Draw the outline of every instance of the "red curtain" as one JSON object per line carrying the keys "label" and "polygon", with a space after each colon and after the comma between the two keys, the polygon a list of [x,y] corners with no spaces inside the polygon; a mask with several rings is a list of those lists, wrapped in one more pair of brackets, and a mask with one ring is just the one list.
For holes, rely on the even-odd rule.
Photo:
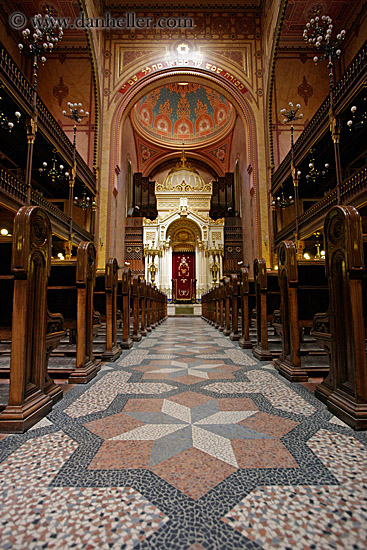
{"label": "red curtain", "polygon": [[173,267],[172,265],[173,278],[175,281],[175,292],[174,299],[178,301],[183,301],[192,300],[193,296],[193,284],[192,282],[195,278],[195,252],[187,252],[183,253],[179,252],[173,252]]}

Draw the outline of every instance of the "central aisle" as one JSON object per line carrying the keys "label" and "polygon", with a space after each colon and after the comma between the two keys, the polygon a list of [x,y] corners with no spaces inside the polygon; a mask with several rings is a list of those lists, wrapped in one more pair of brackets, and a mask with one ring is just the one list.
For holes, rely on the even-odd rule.
{"label": "central aisle", "polygon": [[24,435],[0,436],[0,474],[1,498],[0,547],[4,549],[110,549],[131,548],[165,550],[170,549],[291,549],[365,548],[367,519],[366,454],[366,434],[357,434],[330,414],[308,389],[299,384],[291,384],[279,376],[270,364],[261,363],[199,318],[169,318],[132,350],[123,354],[119,361],[105,365],[96,379],[85,386],[72,386],[48,417]]}

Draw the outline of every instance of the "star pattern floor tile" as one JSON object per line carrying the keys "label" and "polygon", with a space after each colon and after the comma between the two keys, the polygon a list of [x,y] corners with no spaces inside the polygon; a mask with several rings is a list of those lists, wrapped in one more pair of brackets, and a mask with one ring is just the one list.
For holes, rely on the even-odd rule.
{"label": "star pattern floor tile", "polygon": [[365,549],[367,537],[367,433],[354,431],[328,411],[303,384],[292,384],[279,376],[272,364],[259,363],[248,350],[244,350],[199,318],[170,318],[113,363],[105,364],[95,379],[85,385],[73,385],[48,416],[23,435],[0,435],[0,487],[1,493],[0,550],[15,550],[52,548],[59,549],[219,550],[258,549]]}
{"label": "star pattern floor tile", "polygon": [[187,385],[190,385],[201,380],[210,379],[218,380],[219,379],[229,379],[234,378],[233,372],[242,367],[234,365],[229,365],[219,361],[205,360],[197,360],[191,357],[182,357],[175,360],[168,361],[161,360],[157,366],[156,361],[152,361],[147,365],[140,367],[136,367],[136,370],[144,372],[142,379],[147,380],[157,379],[178,381]]}

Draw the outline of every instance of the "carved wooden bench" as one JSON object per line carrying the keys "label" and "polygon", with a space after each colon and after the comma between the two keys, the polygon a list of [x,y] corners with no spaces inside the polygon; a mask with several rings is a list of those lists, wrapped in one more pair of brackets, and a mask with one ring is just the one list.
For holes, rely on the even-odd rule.
{"label": "carved wooden bench", "polygon": [[283,241],[278,248],[279,266],[279,283],[281,294],[281,319],[280,330],[282,337],[282,354],[274,361],[279,373],[291,381],[307,381],[310,375],[318,376],[327,374],[329,370],[328,360],[323,350],[315,344],[313,340],[303,338],[304,333],[309,331],[312,327],[315,315],[320,311],[324,311],[328,308],[329,300],[329,295],[325,271],[325,264],[323,260],[307,261],[297,261],[297,252],[295,244],[290,241]]}
{"label": "carved wooden bench", "polygon": [[50,372],[63,376],[68,377],[69,383],[86,383],[95,377],[100,367],[100,363],[95,358],[93,352],[93,335],[97,333],[100,325],[100,320],[93,307],[93,291],[95,282],[96,266],[96,251],[93,243],[84,241],[79,244],[76,261],[56,260],[52,261],[47,296],[48,305],[51,310],[57,310],[61,312],[65,321],[65,327],[71,331],[76,331],[76,349],[70,351],[66,354],[76,358],[75,367],[54,365],[63,350],[56,350],[52,355],[50,362]]}
{"label": "carved wooden bench", "polygon": [[367,369],[366,346],[367,310],[366,295],[366,274],[361,217],[358,211],[352,206],[335,206],[329,211],[324,223],[326,273],[329,287],[330,305],[328,322],[330,330],[330,373],[317,388],[316,395],[326,403],[329,410],[355,429],[367,429]]}
{"label": "carved wooden bench", "polygon": [[50,412],[53,404],[62,397],[62,391],[49,376],[47,370],[48,355],[64,335],[63,320],[61,315],[47,312],[47,280],[50,270],[51,248],[51,226],[48,216],[42,208],[35,206],[24,206],[15,215],[12,243],[8,242],[1,246],[2,261],[1,266],[0,284],[2,299],[0,336],[11,340],[11,348],[9,394],[6,406],[0,405],[0,431],[8,433],[23,433]]}
{"label": "carved wooden bench", "polygon": [[280,339],[272,343],[270,350],[269,342],[268,323],[273,320],[274,312],[280,309],[280,291],[278,283],[278,274],[275,272],[267,272],[266,267],[266,261],[262,258],[256,258],[254,261],[254,283],[256,299],[256,315],[257,341],[252,351],[254,356],[258,359],[264,361],[268,361],[279,355],[281,351]]}

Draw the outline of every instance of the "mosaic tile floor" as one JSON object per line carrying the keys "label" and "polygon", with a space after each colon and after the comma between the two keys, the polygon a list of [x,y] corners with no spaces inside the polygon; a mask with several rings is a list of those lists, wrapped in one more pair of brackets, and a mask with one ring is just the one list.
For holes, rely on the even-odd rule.
{"label": "mosaic tile floor", "polygon": [[25,435],[0,436],[0,480],[1,492],[0,549],[154,549],[217,550],[258,549],[365,549],[367,545],[367,433],[357,433],[329,413],[308,388],[282,379],[270,364],[261,363],[199,318],[170,318],[129,351],[125,351],[116,363],[106,363],[96,378],[87,385],[71,387],[49,415]]}

